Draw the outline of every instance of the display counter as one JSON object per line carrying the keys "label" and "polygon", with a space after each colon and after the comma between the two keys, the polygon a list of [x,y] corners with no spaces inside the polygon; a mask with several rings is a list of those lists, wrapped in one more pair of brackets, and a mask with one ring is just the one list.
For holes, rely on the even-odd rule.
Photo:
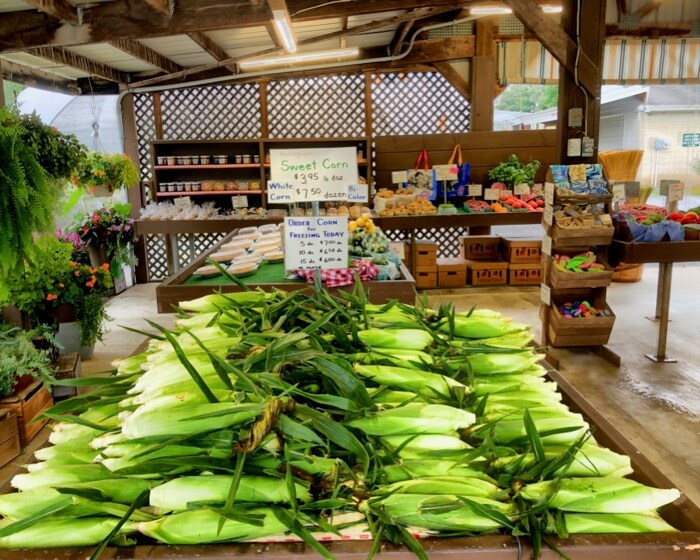
{"label": "display counter", "polygon": [[[217,251],[220,246],[230,241],[237,231],[233,231],[217,243],[212,248],[181,271],[158,285],[156,289],[158,313],[173,313],[173,307],[181,301],[193,299],[219,291],[228,292],[238,292],[244,289],[223,275],[201,278],[193,276],[194,271],[206,263],[209,255]],[[405,265],[400,265],[400,278],[393,280],[364,282],[364,287],[368,293],[369,300],[374,303],[383,303],[393,298],[403,303],[413,304],[415,300],[415,281]],[[256,272],[241,279],[243,283],[253,289],[258,288],[265,290],[280,289],[288,291],[295,290],[313,290],[313,286],[300,279],[285,279],[285,269],[283,263],[272,264],[264,262]],[[340,291],[351,291],[356,287],[352,285],[329,289],[330,294]],[[252,221],[245,221],[249,227]]]}
{"label": "display counter", "polygon": [[700,241],[660,242],[632,242],[617,240],[613,240],[610,250],[610,261],[613,266],[623,263],[628,264],[659,263],[659,269],[655,317],[649,319],[659,322],[659,329],[656,354],[647,354],[646,357],[655,362],[674,363],[678,360],[666,356],[666,348],[668,328],[673,262],[700,262]]}

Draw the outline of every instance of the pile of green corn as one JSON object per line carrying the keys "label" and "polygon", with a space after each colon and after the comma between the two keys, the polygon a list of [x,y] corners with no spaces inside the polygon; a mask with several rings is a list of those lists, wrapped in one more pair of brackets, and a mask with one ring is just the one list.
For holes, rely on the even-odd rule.
{"label": "pile of green corn", "polygon": [[374,536],[376,554],[383,539],[402,543],[424,558],[417,534],[472,535],[494,533],[529,535],[538,548],[551,534],[674,531],[655,511],[679,497],[678,490],[650,488],[631,480],[630,459],[598,445],[585,419],[567,408],[531,346],[529,328],[482,309],[459,315],[446,305],[436,310],[393,303],[382,306],[369,304],[361,288],[338,299],[324,292],[317,296],[253,291],[214,295],[181,304],[178,326],[173,332],[157,326],[148,351],[117,362],[113,376],[75,381],[98,389],[57,404],[45,414],[55,422],[48,446],[35,452],[35,461],[11,481],[19,492],[0,496],[0,548],[97,546],[96,558],[104,546],[156,541],[173,545],[254,540],[281,534],[295,534],[325,557],[332,557],[313,534],[370,531]]}

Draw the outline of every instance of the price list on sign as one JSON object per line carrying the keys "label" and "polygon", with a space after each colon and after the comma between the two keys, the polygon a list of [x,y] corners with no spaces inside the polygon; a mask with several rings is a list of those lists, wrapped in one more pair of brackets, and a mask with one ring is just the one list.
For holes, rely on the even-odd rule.
{"label": "price list on sign", "polygon": [[348,221],[347,216],[327,216],[325,217],[305,217],[301,218],[289,217],[285,219],[284,237],[285,249],[285,266],[286,270],[303,269],[334,269],[347,267],[348,255]]}
{"label": "price list on sign", "polygon": [[[358,184],[357,152],[355,147],[327,147],[329,148],[288,149],[270,150],[270,169],[271,183],[282,186],[293,185],[284,195],[293,197],[293,202],[312,201],[347,201],[349,186]],[[281,197],[284,189],[279,187],[278,192]]]}

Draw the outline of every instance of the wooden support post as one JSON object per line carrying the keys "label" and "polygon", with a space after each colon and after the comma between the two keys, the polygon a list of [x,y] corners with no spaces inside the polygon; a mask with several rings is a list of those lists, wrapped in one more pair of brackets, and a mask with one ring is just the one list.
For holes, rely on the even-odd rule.
{"label": "wooden support post", "polygon": [[0,60],[0,108],[4,107],[5,106],[4,85],[4,79],[2,69],[2,60]]}
{"label": "wooden support post", "polygon": [[[559,82],[558,120],[557,129],[559,133],[558,148],[561,164],[583,163],[595,163],[597,159],[599,132],[600,108],[600,93],[593,97],[590,93],[586,95],[581,87],[577,86],[573,72],[561,67]],[[599,92],[602,81],[602,68],[605,39],[605,22],[606,0],[587,0],[582,3],[580,43],[581,56],[591,61],[598,69],[597,76],[593,77],[594,87]],[[587,123],[587,136],[593,139],[596,146],[592,158],[567,157],[567,147],[569,138],[582,138],[586,128],[568,128],[568,111],[572,108],[584,108],[584,118]],[[566,34],[575,41],[577,25],[576,0],[566,0],[563,5],[561,24]]]}
{"label": "wooden support post", "polygon": [[479,20],[476,24],[476,34],[475,55],[471,62],[470,80],[471,96],[471,131],[492,131],[494,114],[494,93],[496,85],[496,46],[493,38],[494,26],[492,22]]}

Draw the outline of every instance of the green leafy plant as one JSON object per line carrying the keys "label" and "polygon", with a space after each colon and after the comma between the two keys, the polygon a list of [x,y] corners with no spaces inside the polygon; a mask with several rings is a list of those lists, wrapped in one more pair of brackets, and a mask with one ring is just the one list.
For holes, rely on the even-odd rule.
{"label": "green leafy plant", "polygon": [[98,341],[102,341],[105,332],[105,325],[111,318],[107,313],[103,297],[96,293],[92,293],[82,297],[76,307],[76,315],[80,324],[80,328],[81,338],[80,342],[82,346],[92,346]]}
{"label": "green leafy plant", "polygon": [[21,271],[24,260],[33,251],[33,236],[35,232],[45,232],[53,227],[53,217],[60,191],[55,181],[51,181],[49,176],[36,159],[34,151],[26,145],[23,139],[24,130],[19,122],[7,110],[1,110],[0,120],[3,124],[0,128],[0,300],[7,295],[6,277],[13,271]]}
{"label": "green leafy plant", "polygon": [[99,186],[107,187],[111,191],[126,187],[130,189],[139,179],[138,167],[126,154],[118,153],[110,154],[99,152],[91,152],[87,156],[80,167],[74,181],[76,185],[85,187],[90,191]]}
{"label": "green leafy plant", "polygon": [[45,351],[37,350],[32,342],[32,333],[15,327],[0,325],[0,398],[12,394],[17,383],[18,378],[24,375],[29,375],[49,385],[55,380],[49,357]]}
{"label": "green leafy plant", "polygon": [[522,183],[526,183],[533,187],[536,173],[540,166],[540,162],[536,160],[530,163],[526,164],[521,163],[516,155],[511,155],[507,162],[501,163],[489,171],[488,178],[494,182],[501,182],[511,187]]}

